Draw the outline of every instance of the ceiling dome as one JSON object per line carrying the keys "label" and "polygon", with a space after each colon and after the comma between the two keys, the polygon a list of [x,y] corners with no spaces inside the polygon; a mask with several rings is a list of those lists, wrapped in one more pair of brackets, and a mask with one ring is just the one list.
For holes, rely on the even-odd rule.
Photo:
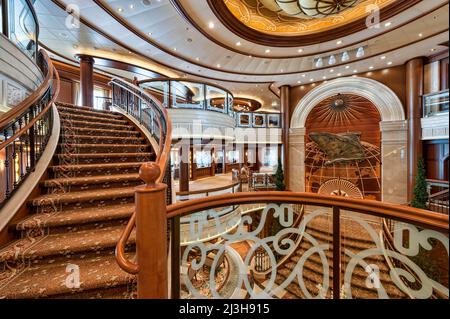
{"label": "ceiling dome", "polygon": [[291,1],[279,0],[260,0],[264,7],[275,12],[279,12],[284,15],[304,19],[309,19],[326,17],[332,15],[337,14],[356,5],[363,0],[295,0]]}

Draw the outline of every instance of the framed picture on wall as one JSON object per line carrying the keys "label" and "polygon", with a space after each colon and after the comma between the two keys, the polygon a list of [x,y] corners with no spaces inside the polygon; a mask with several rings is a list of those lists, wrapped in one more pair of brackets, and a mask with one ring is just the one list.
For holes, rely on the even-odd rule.
{"label": "framed picture on wall", "polygon": [[278,128],[281,127],[281,118],[280,114],[268,114],[267,117],[267,126],[270,127],[274,127]]}
{"label": "framed picture on wall", "polygon": [[238,122],[238,126],[245,127],[250,127],[251,125],[251,121],[250,123],[251,118],[250,114],[246,113],[238,113],[238,118],[237,116]]}
{"label": "framed picture on wall", "polygon": [[266,118],[265,114],[255,114],[254,112],[253,117],[253,127],[257,127],[255,128],[261,127],[265,127],[266,123]]}

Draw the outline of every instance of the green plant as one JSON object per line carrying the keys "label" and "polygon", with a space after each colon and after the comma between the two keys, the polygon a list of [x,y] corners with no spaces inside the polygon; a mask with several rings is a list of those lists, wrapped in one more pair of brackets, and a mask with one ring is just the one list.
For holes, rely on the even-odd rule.
{"label": "green plant", "polygon": [[426,204],[428,199],[427,185],[426,181],[426,177],[424,163],[423,159],[418,160],[418,167],[417,174],[415,182],[414,190],[413,192],[414,196],[412,201],[411,206],[417,208],[425,209],[427,208]]}
{"label": "green plant", "polygon": [[275,176],[275,180],[276,190],[279,191],[284,191],[285,189],[284,178],[284,174],[281,159],[278,159],[278,165]]}

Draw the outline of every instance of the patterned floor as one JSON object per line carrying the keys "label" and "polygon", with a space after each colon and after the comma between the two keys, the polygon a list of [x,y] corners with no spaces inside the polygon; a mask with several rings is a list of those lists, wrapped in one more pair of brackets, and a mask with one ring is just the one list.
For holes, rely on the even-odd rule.
{"label": "patterned floor", "polygon": [[[40,184],[40,195],[30,200],[28,204],[33,214],[11,227],[17,239],[0,249],[0,298],[129,298],[133,296],[135,283],[134,278],[121,270],[114,259],[115,246],[126,222],[134,209],[134,186],[141,184],[138,174],[140,164],[154,158],[149,142],[126,118],[119,114],[64,104],[57,104],[62,122],[62,130],[58,148],[52,163],[48,169],[48,178]],[[131,253],[134,249],[134,235],[128,245]]]}

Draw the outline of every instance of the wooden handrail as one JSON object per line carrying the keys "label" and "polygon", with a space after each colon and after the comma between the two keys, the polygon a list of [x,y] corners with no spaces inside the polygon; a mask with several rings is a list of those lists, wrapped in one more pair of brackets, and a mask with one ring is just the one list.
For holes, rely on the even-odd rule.
{"label": "wooden handrail", "polygon": [[50,59],[45,51],[41,49],[40,52],[42,55],[45,62],[46,60],[48,72],[40,85],[37,90],[16,106],[6,113],[0,116],[0,127],[4,127],[13,121],[16,117],[21,115],[28,110],[29,106],[35,103],[43,96],[50,86],[52,82],[54,73],[58,73],[54,69],[53,65]]}
{"label": "wooden handrail", "polygon": [[449,181],[445,180],[430,179],[426,179],[427,184],[428,183],[437,184],[447,185],[447,186],[449,185]]}
{"label": "wooden handrail", "polygon": [[430,200],[443,195],[446,194],[450,193],[449,192],[449,189],[448,189],[435,193],[434,193],[431,195],[429,197]]}
{"label": "wooden handrail", "polygon": [[167,218],[182,217],[198,211],[225,206],[232,204],[236,205],[262,202],[271,203],[283,203],[298,204],[327,207],[339,207],[340,209],[354,211],[373,216],[401,221],[428,228],[438,230],[445,233],[449,232],[449,216],[415,208],[392,204],[371,200],[365,200],[332,196],[326,196],[313,193],[279,192],[243,192],[245,193],[218,195],[205,198],[176,203],[167,207]]}
{"label": "wooden handrail", "polygon": [[[110,84],[116,85],[121,88],[132,94],[138,99],[142,100],[153,109],[155,113],[163,117],[164,123],[161,122],[161,118],[156,117],[159,126],[160,132],[159,149],[157,153],[156,164],[158,168],[158,175],[153,178],[151,185],[161,183],[164,177],[168,163],[170,152],[172,136],[172,127],[170,118],[166,109],[156,98],[139,87],[125,80],[117,78],[113,78]],[[131,274],[137,274],[141,277],[139,265],[129,260],[125,254],[125,246],[136,224],[137,217],[137,209],[132,215],[124,231],[121,235],[117,244],[115,253],[117,262],[123,270]],[[137,188],[136,201],[136,206],[138,206],[138,194],[145,193],[153,187],[147,184],[142,188]],[[144,163],[140,169],[140,175],[143,180],[147,182],[144,177],[148,174],[147,170],[148,163]],[[166,132],[162,131],[165,126]],[[145,269],[144,274],[148,275]],[[165,139],[161,140],[164,135]]]}

